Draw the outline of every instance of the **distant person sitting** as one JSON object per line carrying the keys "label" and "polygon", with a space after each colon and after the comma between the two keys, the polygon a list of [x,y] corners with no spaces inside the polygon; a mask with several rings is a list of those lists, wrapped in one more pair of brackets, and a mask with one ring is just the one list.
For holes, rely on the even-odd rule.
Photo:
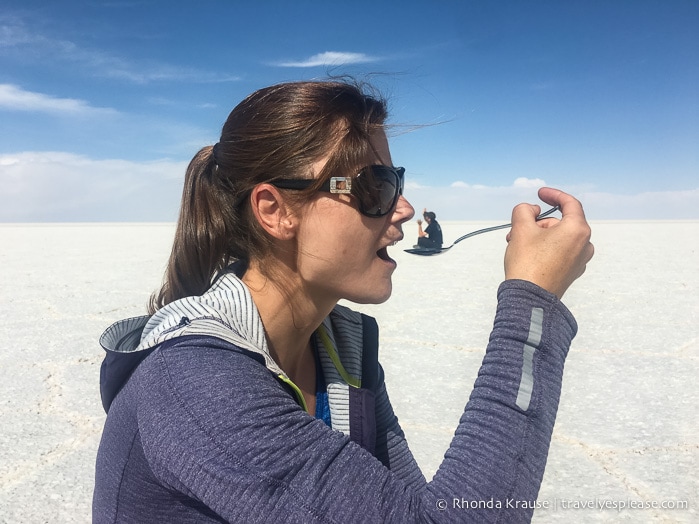
{"label": "distant person sitting", "polygon": [[429,211],[425,208],[423,211],[423,218],[428,225],[423,232],[421,219],[417,219],[418,229],[418,243],[416,247],[439,249],[442,247],[443,240],[441,227],[436,220],[436,213]]}

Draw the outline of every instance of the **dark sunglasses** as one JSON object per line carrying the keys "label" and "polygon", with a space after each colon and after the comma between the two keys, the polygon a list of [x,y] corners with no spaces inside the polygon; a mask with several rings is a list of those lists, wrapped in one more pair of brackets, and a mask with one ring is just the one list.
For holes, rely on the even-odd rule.
{"label": "dark sunglasses", "polygon": [[[372,165],[364,168],[354,177],[332,177],[317,190],[334,194],[350,194],[358,200],[360,212],[369,217],[382,217],[393,211],[399,198],[403,193],[405,168],[401,167],[393,167],[382,165]],[[277,179],[269,183],[281,189],[302,190],[311,187],[316,181],[312,179]]]}

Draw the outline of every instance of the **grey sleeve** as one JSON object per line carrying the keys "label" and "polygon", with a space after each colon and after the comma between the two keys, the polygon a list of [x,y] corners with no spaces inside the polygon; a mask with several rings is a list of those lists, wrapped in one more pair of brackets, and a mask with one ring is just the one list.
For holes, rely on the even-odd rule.
{"label": "grey sleeve", "polygon": [[[459,520],[467,520],[465,512],[477,521],[528,522],[531,518],[544,472],[561,389],[564,363],[571,342],[577,331],[577,325],[571,314],[555,296],[526,281],[506,281],[499,287],[497,311],[487,350],[472,392],[450,446],[429,488],[434,498],[446,501],[446,508],[443,513]],[[464,511],[464,502],[491,502],[491,507],[473,511]]]}

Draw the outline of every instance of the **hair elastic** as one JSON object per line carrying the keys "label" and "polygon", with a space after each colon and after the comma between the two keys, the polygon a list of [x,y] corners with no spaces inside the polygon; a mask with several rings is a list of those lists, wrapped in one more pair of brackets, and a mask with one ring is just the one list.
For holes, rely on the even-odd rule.
{"label": "hair elastic", "polygon": [[212,146],[212,158],[214,163],[217,168],[218,166],[218,152],[219,144],[218,142]]}

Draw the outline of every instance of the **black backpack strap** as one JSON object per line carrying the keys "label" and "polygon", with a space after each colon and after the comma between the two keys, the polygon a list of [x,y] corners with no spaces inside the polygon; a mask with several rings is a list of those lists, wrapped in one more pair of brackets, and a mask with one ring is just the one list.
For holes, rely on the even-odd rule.
{"label": "black backpack strap", "polygon": [[372,317],[361,313],[363,328],[363,344],[362,367],[362,387],[376,393],[380,379],[379,375],[378,352],[378,343],[379,331],[377,321]]}
{"label": "black backpack strap", "polygon": [[376,450],[377,431],[375,405],[375,401],[380,378],[380,370],[378,362],[378,326],[374,318],[362,314],[363,338],[361,388],[349,387],[349,406],[350,438],[374,455]]}

